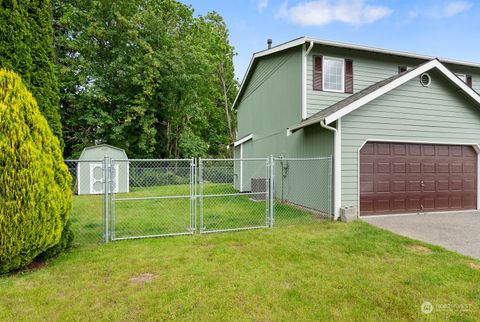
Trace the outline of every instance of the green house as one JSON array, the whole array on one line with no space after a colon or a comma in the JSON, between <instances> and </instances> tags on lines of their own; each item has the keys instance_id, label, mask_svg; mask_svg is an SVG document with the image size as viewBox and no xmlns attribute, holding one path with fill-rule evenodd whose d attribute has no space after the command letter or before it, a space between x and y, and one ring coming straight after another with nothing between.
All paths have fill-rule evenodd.
<instances>
[{"instance_id":1,"label":"green house","mask_svg":"<svg viewBox=\"0 0 480 322\"><path fill-rule=\"evenodd\" d=\"M253 158L270 156L301 157L333 156L333 183L331 193L335 219L347 207L354 210L359 216L466 210L478 209L479 191L478 183L480 126L480 64L464 62L416 54L302 37L254 54L247 71L234 104L238 114L238 132L234 147L235 158ZM293 188L298 196L312 195L312 189L320 189L324 183L315 182L315 169L306 169L302 179ZM248 190L249 177L246 170L237 165L236 189ZM314 198L329 201L328 193L324 192Z\"/></svg>"},{"instance_id":2,"label":"green house","mask_svg":"<svg viewBox=\"0 0 480 322\"><path fill-rule=\"evenodd\" d=\"M103 162L106 156L110 159L112 168L107 169L111 177L111 191L116 192L129 192L129 164L127 156L124 150L107 144L100 144L94 146L86 147L82 152L78 160L77 169L77 188L78 194L100 194L104 193L104 169Z\"/></svg>"}]
</instances>

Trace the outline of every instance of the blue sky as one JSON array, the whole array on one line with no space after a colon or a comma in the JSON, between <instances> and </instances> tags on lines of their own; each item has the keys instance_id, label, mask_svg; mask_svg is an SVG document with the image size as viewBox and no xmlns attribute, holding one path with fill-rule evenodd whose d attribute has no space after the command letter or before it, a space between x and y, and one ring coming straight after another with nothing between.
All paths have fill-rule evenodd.
<instances>
[{"instance_id":1,"label":"blue sky","mask_svg":"<svg viewBox=\"0 0 480 322\"><path fill-rule=\"evenodd\" d=\"M480 2L461 0L423 0L419 1L401 0L373 1L362 0L180 0L194 8L196 14L204 14L209 11L216 11L223 16L230 30L230 40L238 54L234 59L236 75L241 81L253 53L265 49L267 38L272 38L274 45L302 36L309 36L323 39L411 52L480 63Z\"/></svg>"}]
</instances>

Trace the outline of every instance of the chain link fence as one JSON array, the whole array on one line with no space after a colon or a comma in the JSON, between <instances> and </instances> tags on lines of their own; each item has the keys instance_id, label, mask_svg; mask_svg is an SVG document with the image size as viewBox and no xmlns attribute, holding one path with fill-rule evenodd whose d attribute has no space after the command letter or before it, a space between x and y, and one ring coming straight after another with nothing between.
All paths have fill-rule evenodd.
<instances>
[{"instance_id":1,"label":"chain link fence","mask_svg":"<svg viewBox=\"0 0 480 322\"><path fill-rule=\"evenodd\" d=\"M109 181L111 186L110 203L110 239L114 240L173 235L192 234L195 228L194 209L195 193L194 189L195 185L194 163L193 159L170 159L168 160L111 160L110 176Z\"/></svg>"},{"instance_id":2,"label":"chain link fence","mask_svg":"<svg viewBox=\"0 0 480 322\"><path fill-rule=\"evenodd\" d=\"M103 241L199 233L208 233L306 223L323 218L332 218L332 158L269 158L252 159L199 159L195 159L141 160L69 160L65 161L73 177L72 190L74 194L71 222L76 237L75 242L82 245L98 244Z\"/></svg>"},{"instance_id":3,"label":"chain link fence","mask_svg":"<svg viewBox=\"0 0 480 322\"><path fill-rule=\"evenodd\" d=\"M305 223L313 220L331 218L333 213L332 186L332 157L326 157L324 158L274 158L274 215L275 225Z\"/></svg>"},{"instance_id":4,"label":"chain link fence","mask_svg":"<svg viewBox=\"0 0 480 322\"><path fill-rule=\"evenodd\" d=\"M70 215L71 227L75 234L75 238L74 243L82 245L93 244L99 244L104 241L105 227L105 222L104 209L105 205L104 194L104 162L96 160L64 160L72 176L72 184L73 200L72 211Z\"/></svg>"},{"instance_id":5,"label":"chain link fence","mask_svg":"<svg viewBox=\"0 0 480 322\"><path fill-rule=\"evenodd\" d=\"M269 179L270 175L268 159L199 159L199 189L200 233L259 228L269 227Z\"/></svg>"}]
</instances>

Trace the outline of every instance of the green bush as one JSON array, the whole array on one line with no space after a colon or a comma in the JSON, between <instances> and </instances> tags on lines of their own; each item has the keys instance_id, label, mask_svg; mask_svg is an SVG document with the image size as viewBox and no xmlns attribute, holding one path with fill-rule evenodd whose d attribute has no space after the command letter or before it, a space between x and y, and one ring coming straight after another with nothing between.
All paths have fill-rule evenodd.
<instances>
[{"instance_id":1,"label":"green bush","mask_svg":"<svg viewBox=\"0 0 480 322\"><path fill-rule=\"evenodd\" d=\"M39 111L38 105L17 74L0 68L0 274L28 265L34 258L61 242L62 233L67 241L71 238L67 230L63 231L68 221L72 202L71 177L63 160L58 138L53 134L46 120Z\"/></svg>"}]
</instances>

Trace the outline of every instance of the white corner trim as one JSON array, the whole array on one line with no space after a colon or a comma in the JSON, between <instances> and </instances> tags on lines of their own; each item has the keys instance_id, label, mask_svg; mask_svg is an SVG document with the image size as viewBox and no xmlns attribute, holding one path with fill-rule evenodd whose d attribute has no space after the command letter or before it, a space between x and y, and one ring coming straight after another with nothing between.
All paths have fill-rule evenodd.
<instances>
[{"instance_id":1,"label":"white corner trim","mask_svg":"<svg viewBox=\"0 0 480 322\"><path fill-rule=\"evenodd\" d=\"M233 146L235 147L239 145L241 145L246 142L252 139L253 139L253 133L250 133L250 134L238 140L233 142Z\"/></svg>"},{"instance_id":2,"label":"white corner trim","mask_svg":"<svg viewBox=\"0 0 480 322\"><path fill-rule=\"evenodd\" d=\"M337 119L337 131L335 132L334 143L334 220L338 219L340 215L340 211L342 200L342 195L341 197L342 189L341 184L342 178L341 173L342 175L342 168L341 170L342 164L342 153L341 149L342 145L341 132L341 119Z\"/></svg>"},{"instance_id":3,"label":"white corner trim","mask_svg":"<svg viewBox=\"0 0 480 322\"><path fill-rule=\"evenodd\" d=\"M302 120L305 120L307 117L307 65L308 67L307 59L309 54L313 48L314 42L310 41L308 48L306 48L306 43L303 44L302 55Z\"/></svg>"},{"instance_id":4,"label":"white corner trim","mask_svg":"<svg viewBox=\"0 0 480 322\"><path fill-rule=\"evenodd\" d=\"M462 81L439 61L435 59L418 67L395 80L390 83L359 99L326 117L324 123L329 124L346 115L377 98L392 90L418 76L434 68L436 68L450 80L467 94L480 105L480 96L475 91Z\"/></svg>"},{"instance_id":5,"label":"white corner trim","mask_svg":"<svg viewBox=\"0 0 480 322\"><path fill-rule=\"evenodd\" d=\"M240 165L239 174L240 178L239 187L240 192L243 192L243 158L243 144L240 144Z\"/></svg>"},{"instance_id":6,"label":"white corner trim","mask_svg":"<svg viewBox=\"0 0 480 322\"><path fill-rule=\"evenodd\" d=\"M337 122L336 128L331 127L325 124L324 121L320 122L321 127L331 131L334 133L334 142L333 172L334 179L333 177L334 189L333 187L334 204L333 219L336 220L340 217L340 210L342 201L341 196L341 143L341 118Z\"/></svg>"}]
</instances>

